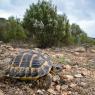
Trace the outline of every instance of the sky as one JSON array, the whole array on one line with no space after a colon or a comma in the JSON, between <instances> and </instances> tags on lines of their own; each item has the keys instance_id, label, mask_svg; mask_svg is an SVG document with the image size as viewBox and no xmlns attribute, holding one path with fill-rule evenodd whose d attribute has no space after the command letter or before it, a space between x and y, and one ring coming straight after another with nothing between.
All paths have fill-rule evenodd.
<instances>
[{"instance_id":1,"label":"sky","mask_svg":"<svg viewBox=\"0 0 95 95\"><path fill-rule=\"evenodd\" d=\"M70 23L75 23L79 25L80 25L80 27L89 35L87 36L94 37L95 39L95 9L94 11L95 7L95 0L52 0L52 3L57 6L57 13L59 14L63 14L65 13L70 21ZM35 3L38 1L36 0L0 0L0 17L9 18L7 17L13 16L19 18L21 18L22 19L24 15L27 8L29 8L29 6L30 4Z\"/></svg>"}]
</instances>

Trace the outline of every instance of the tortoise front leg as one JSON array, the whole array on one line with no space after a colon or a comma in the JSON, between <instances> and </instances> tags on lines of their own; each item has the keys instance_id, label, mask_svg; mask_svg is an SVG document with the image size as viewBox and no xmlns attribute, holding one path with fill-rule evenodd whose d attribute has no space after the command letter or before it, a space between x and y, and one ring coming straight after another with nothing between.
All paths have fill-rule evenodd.
<instances>
[{"instance_id":1,"label":"tortoise front leg","mask_svg":"<svg viewBox=\"0 0 95 95\"><path fill-rule=\"evenodd\" d=\"M47 89L51 86L52 78L51 74L47 74L49 75L46 75L38 79L37 82L38 87L41 88Z\"/></svg>"}]
</instances>

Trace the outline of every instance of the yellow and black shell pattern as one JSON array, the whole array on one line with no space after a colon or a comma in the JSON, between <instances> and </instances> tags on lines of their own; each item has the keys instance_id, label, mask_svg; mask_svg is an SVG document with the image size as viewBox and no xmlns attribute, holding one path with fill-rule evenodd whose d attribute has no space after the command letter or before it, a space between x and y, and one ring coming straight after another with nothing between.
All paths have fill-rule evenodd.
<instances>
[{"instance_id":1,"label":"yellow and black shell pattern","mask_svg":"<svg viewBox=\"0 0 95 95\"><path fill-rule=\"evenodd\" d=\"M10 63L9 68L6 74L7 74L7 76L11 77L25 80L30 79L37 79L43 76L44 76L49 73L52 67L52 64L50 60L49 56L48 56L45 54L43 54L39 52L34 51L30 50L32 51L24 52L20 52L15 58L14 57Z\"/></svg>"}]
</instances>

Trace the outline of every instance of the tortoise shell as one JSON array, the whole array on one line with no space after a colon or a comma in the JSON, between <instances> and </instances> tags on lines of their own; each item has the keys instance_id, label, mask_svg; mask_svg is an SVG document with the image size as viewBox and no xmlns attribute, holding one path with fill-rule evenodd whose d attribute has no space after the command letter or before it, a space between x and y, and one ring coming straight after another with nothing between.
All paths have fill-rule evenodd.
<instances>
[{"instance_id":1,"label":"tortoise shell","mask_svg":"<svg viewBox=\"0 0 95 95\"><path fill-rule=\"evenodd\" d=\"M6 74L7 74L7 76L20 79L36 79L45 75L49 73L52 67L52 64L48 55L47 54L43 54L40 52L33 51L30 51L26 52L20 52L15 58L14 57L10 63L9 68Z\"/></svg>"}]
</instances>

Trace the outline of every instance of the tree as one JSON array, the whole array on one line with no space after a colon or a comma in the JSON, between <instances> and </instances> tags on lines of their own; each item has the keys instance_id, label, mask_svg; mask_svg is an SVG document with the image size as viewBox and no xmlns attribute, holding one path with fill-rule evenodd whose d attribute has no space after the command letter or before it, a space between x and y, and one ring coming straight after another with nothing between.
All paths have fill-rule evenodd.
<instances>
[{"instance_id":1,"label":"tree","mask_svg":"<svg viewBox=\"0 0 95 95\"><path fill-rule=\"evenodd\" d=\"M58 32L57 29L58 25L57 16L57 12L56 7L51 4L51 2L49 2L42 0L44 1L40 1L36 4L32 4L29 9L27 9L23 20L23 24L24 28L28 30L29 31L31 36L30 36L32 40L36 43L37 43L38 47L46 47L54 45L57 39L56 38Z\"/></svg>"},{"instance_id":2,"label":"tree","mask_svg":"<svg viewBox=\"0 0 95 95\"><path fill-rule=\"evenodd\" d=\"M87 36L84 32L79 26L80 25L78 25L74 23L71 26L68 19L66 15L65 14L63 15L58 15L57 12L57 7L55 6L50 2L48 2L44 0L40 1L39 0L37 4L34 4L30 5L29 9L27 9L25 15L24 14L23 25L24 29L28 30L29 32L29 36L27 37L31 39L28 39L33 41L31 42L37 43L35 44L39 47L45 47L58 46L73 44L78 44L82 42L85 42Z\"/></svg>"},{"instance_id":3,"label":"tree","mask_svg":"<svg viewBox=\"0 0 95 95\"><path fill-rule=\"evenodd\" d=\"M65 42L63 42L67 45L69 45L71 42L71 34L70 29L70 25L69 21L66 16L64 16L65 20L64 18L65 23L64 30L65 34L64 39Z\"/></svg>"},{"instance_id":4,"label":"tree","mask_svg":"<svg viewBox=\"0 0 95 95\"><path fill-rule=\"evenodd\" d=\"M9 28L9 24L6 19L2 18L0 18L0 40L5 41L7 41L8 36L7 35L7 31Z\"/></svg>"},{"instance_id":5,"label":"tree","mask_svg":"<svg viewBox=\"0 0 95 95\"><path fill-rule=\"evenodd\" d=\"M79 27L80 26L74 23L71 25L70 32L71 30L71 34L74 40L74 43L79 45L85 43L87 39L87 34Z\"/></svg>"},{"instance_id":6,"label":"tree","mask_svg":"<svg viewBox=\"0 0 95 95\"><path fill-rule=\"evenodd\" d=\"M27 39L25 38L27 37L25 32L21 24L19 19L15 19L14 17L9 17L8 21L9 23L8 37L9 40L14 40L15 41Z\"/></svg>"}]
</instances>

